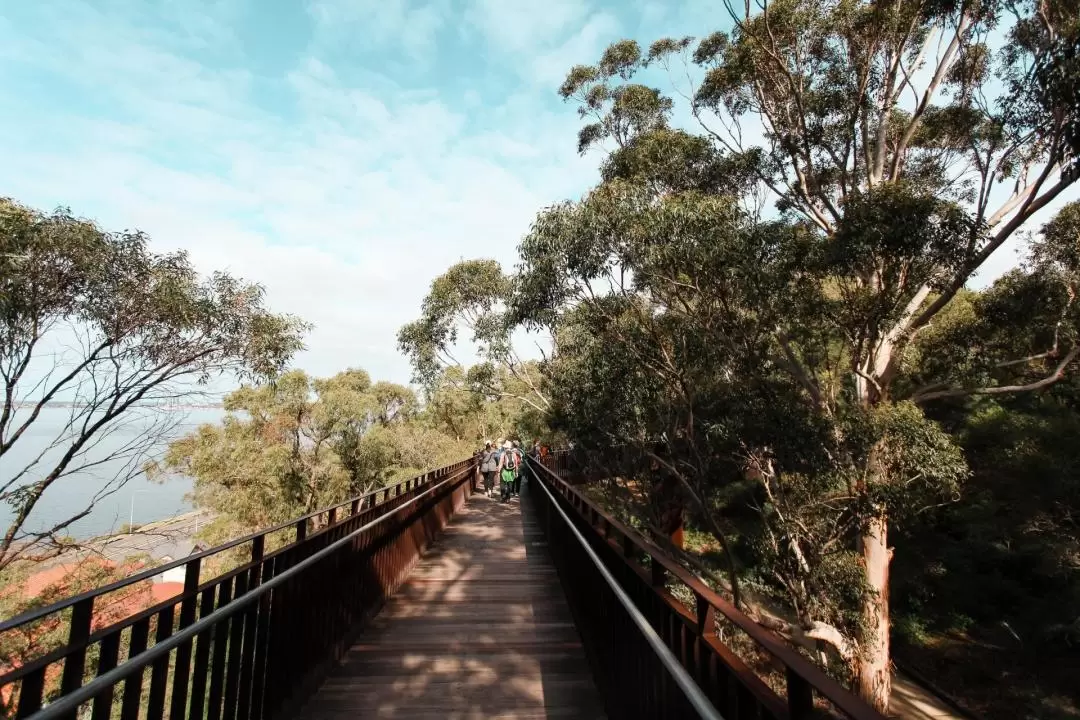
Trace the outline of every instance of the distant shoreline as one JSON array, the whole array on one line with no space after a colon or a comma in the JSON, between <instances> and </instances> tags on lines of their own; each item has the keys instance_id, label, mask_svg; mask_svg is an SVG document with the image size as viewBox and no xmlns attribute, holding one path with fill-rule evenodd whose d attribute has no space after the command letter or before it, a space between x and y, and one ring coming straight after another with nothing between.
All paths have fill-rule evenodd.
<instances>
[{"instance_id":1,"label":"distant shoreline","mask_svg":"<svg viewBox=\"0 0 1080 720\"><path fill-rule=\"evenodd\" d=\"M224 409L224 403L183 403L153 402L139 404L138 407L150 407L164 409ZM40 405L44 408L59 408L68 409L84 407L86 403L77 403L65 401L50 401ZM33 409L38 407L39 403L32 401L14 401L13 406L17 409Z\"/></svg>"}]
</instances>

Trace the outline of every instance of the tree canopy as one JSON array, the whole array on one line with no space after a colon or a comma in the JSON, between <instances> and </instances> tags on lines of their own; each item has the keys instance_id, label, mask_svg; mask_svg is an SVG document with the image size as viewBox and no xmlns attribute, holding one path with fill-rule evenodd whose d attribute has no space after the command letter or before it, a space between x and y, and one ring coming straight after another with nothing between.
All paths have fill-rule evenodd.
<instances>
[{"instance_id":1,"label":"tree canopy","mask_svg":"<svg viewBox=\"0 0 1080 720\"><path fill-rule=\"evenodd\" d=\"M645 50L631 39L612 44L595 65L572 67L560 90L586 121L578 137L578 150L604 149L600 183L579 200L558 203L540 213L521 245L518 275L483 297L504 299L499 337L518 327L551 333L556 352L541 365L547 422L585 445L630 444L651 471L670 478L685 500L725 550L737 602L740 578L782 601L796 619L785 631L828 643L839 668L876 707L887 709L890 691L890 531L902 533L963 495L972 472L962 439L943 424L951 413L972 413L978 400L1047 390L1074 376L1080 341L1075 302L1078 203L1066 205L1034 237L1026 262L979 294L963 288L1005 242L1035 229L1031 220L1076 182L1075 44L1078 10L1065 1L929 3L917 0L817 2L781 0L726 7L732 30L692 38L658 39ZM429 307L497 307L438 297L467 298L473 282L458 275L479 270L466 261L434 285ZM424 347L442 348L455 314L442 311L443 324ZM673 123L680 96L698 130ZM639 82L667 72L669 90Z\"/></svg>"},{"instance_id":2,"label":"tree canopy","mask_svg":"<svg viewBox=\"0 0 1080 720\"><path fill-rule=\"evenodd\" d=\"M224 521L218 532L226 534L273 525L456 460L475 451L475 444L445 434L421 412L411 389L386 382L373 382L365 371L353 368L326 379L313 379L300 370L286 372L270 384L242 387L225 397L226 416L220 424L206 424L171 444L163 460L154 468L156 473L178 473L195 479L195 504L216 510Z\"/></svg>"},{"instance_id":3,"label":"tree canopy","mask_svg":"<svg viewBox=\"0 0 1080 720\"><path fill-rule=\"evenodd\" d=\"M10 508L13 518L0 539L0 569L20 555L58 552L65 529L91 512L97 502L139 472L149 453L172 429L173 420L154 409L154 405L196 395L217 377L264 380L280 373L302 345L306 324L293 317L273 313L264 306L263 288L220 272L201 278L183 252L161 254L150 251L147 236L139 232L107 232L63 209L47 215L3 198L0 202L0 373L3 395L0 425L0 500ZM27 517L53 489L109 461L120 468L83 511L45 528L28 528ZM14 450L31 445L42 423L42 412L55 401L69 402L73 408L43 448L36 444L16 462ZM132 422L140 426L134 439L104 456L98 442Z\"/></svg>"}]
</instances>

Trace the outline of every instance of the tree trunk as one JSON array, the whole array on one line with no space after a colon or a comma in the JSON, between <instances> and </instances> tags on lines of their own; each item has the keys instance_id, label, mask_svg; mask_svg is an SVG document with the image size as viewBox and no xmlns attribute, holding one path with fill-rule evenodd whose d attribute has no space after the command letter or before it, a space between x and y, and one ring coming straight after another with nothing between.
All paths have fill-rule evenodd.
<instances>
[{"instance_id":1,"label":"tree trunk","mask_svg":"<svg viewBox=\"0 0 1080 720\"><path fill-rule=\"evenodd\" d=\"M860 539L860 545L866 580L871 591L864 602L862 616L865 632L862 650L856 661L857 683L861 697L883 713L888 713L891 688L889 585L889 568L893 553L887 543L887 519L883 516L877 516L869 521Z\"/></svg>"}]
</instances>

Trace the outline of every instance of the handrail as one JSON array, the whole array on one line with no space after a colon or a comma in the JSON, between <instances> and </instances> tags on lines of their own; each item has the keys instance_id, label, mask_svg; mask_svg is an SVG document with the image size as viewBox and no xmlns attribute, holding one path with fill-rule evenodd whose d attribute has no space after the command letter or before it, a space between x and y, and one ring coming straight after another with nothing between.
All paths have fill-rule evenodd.
<instances>
[{"instance_id":1,"label":"handrail","mask_svg":"<svg viewBox=\"0 0 1080 720\"><path fill-rule=\"evenodd\" d=\"M57 720L68 717L83 704L136 673L141 673L156 660L166 656L173 650L222 621L231 617L257 600L270 591L286 583L321 560L355 540L359 535L395 516L403 510L447 484L458 481L462 474L474 471L471 465L462 469L386 514L355 530L233 600L228 604L215 610L131 659L100 675L84 685L62 696L30 716L30 720Z\"/></svg>"},{"instance_id":2,"label":"handrail","mask_svg":"<svg viewBox=\"0 0 1080 720\"><path fill-rule=\"evenodd\" d=\"M613 517L573 485L542 463L535 463L559 486L561 493L573 496L577 504L586 506L593 517L586 518L590 525L596 528L598 518L602 526L596 533L607 539L612 530L643 554L648 556L655 571L665 572L694 593L701 614L701 604L705 603L718 612L787 668L789 691L793 680L811 688L829 701L838 709L855 720L883 720L883 716L819 668L793 649L785 645L777 635L756 623L653 543ZM557 455L550 458L555 462Z\"/></svg>"},{"instance_id":3,"label":"handrail","mask_svg":"<svg viewBox=\"0 0 1080 720\"><path fill-rule=\"evenodd\" d=\"M632 620L659 658L664 667L683 691L693 707L704 720L725 720L686 671L613 576L576 526L543 483L538 483L581 546ZM535 465L535 461L529 457L529 463Z\"/></svg>"},{"instance_id":4,"label":"handrail","mask_svg":"<svg viewBox=\"0 0 1080 720\"><path fill-rule=\"evenodd\" d=\"M426 477L436 471L430 472L356 496L342 502L316 510L270 527L262 529L204 550L145 570L113 582L58 601L49 605L29 610L19 615L0 622L0 634L67 609L86 599L107 594L152 578L169 570L186 565L196 560L201 560L297 525L329 512L333 512L358 502L360 509L365 509L365 501L385 492L390 500L390 491Z\"/></svg>"}]
</instances>

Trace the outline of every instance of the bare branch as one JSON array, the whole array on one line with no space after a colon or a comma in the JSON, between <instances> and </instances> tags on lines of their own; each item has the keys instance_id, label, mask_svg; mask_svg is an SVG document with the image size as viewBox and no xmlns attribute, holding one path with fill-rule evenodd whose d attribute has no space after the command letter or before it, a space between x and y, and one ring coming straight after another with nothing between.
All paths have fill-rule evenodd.
<instances>
[{"instance_id":1,"label":"bare branch","mask_svg":"<svg viewBox=\"0 0 1080 720\"><path fill-rule=\"evenodd\" d=\"M920 403L936 399L974 395L991 395L1010 394L1042 390L1062 380L1066 376L1066 371L1080 353L1080 344L1072 347L1050 374L1039 380L1027 384L976 388L931 389L941 385L931 386L915 393L912 397L912 401Z\"/></svg>"}]
</instances>

